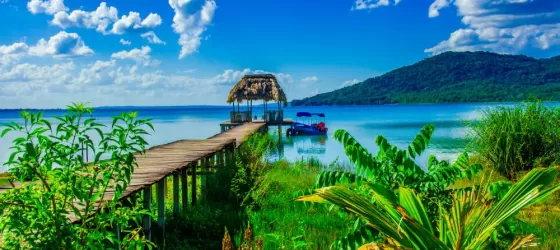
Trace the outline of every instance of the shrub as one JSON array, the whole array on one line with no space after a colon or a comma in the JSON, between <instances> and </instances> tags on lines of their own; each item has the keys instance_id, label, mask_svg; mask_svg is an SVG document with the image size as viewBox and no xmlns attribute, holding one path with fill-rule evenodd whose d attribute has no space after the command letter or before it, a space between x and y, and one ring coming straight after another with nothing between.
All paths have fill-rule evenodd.
<instances>
[{"instance_id":1,"label":"shrub","mask_svg":"<svg viewBox=\"0 0 560 250\"><path fill-rule=\"evenodd\" d=\"M68 107L68 113L61 117L55 117L57 124L53 125L39 113L22 112L23 123L11 123L2 132L2 136L8 133L16 133L22 136L13 141L13 152L6 163L10 168L12 185L16 181L22 184L5 192L0 195L0 248L13 249L106 249L114 244L124 248L140 248L150 247L154 245L145 239L140 226L140 220L147 212L132 204L125 205L118 200L130 181L131 176L136 166L135 153L142 153L147 143L142 137L147 134L145 127L152 127L148 120L136 119L136 113L124 113L114 118L111 127L105 132L101 129L106 126L99 123L91 116L93 109L81 104L75 104ZM120 225L125 235L122 239L118 239L111 229L117 224ZM113 200L103 200L109 190L114 190ZM79 219L83 223L71 223L70 214ZM93 159L89 159L87 151L93 152ZM91 139L96 135L100 138L97 140Z\"/></svg>"},{"instance_id":2,"label":"shrub","mask_svg":"<svg viewBox=\"0 0 560 250\"><path fill-rule=\"evenodd\" d=\"M472 124L472 145L476 152L495 167L496 171L511 180L515 179L519 171L530 171L535 165L547 166L556 161L560 153L560 110L555 107L547 107L540 101L531 101L512 107L503 106L484 110L482 119Z\"/></svg>"}]
</instances>

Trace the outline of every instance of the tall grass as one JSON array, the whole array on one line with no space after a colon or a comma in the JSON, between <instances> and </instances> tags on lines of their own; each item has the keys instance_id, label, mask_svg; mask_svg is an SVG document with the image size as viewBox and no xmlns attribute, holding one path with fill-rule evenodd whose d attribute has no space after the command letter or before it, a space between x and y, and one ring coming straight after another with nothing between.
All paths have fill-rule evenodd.
<instances>
[{"instance_id":1,"label":"tall grass","mask_svg":"<svg viewBox=\"0 0 560 250\"><path fill-rule=\"evenodd\" d=\"M556 161L560 153L560 110L555 107L547 107L539 100L526 102L512 107L503 106L484 110L482 120L472 123L472 145L475 151L485 160L491 163L500 174L511 180L515 179L519 173L531 170L534 166L547 166Z\"/></svg>"}]
</instances>

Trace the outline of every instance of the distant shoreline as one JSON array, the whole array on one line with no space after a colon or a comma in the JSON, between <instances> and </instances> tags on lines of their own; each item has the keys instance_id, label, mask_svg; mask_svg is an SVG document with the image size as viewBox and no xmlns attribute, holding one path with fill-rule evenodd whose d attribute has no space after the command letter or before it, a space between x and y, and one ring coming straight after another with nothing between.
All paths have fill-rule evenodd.
<instances>
[{"instance_id":1,"label":"distant shoreline","mask_svg":"<svg viewBox=\"0 0 560 250\"><path fill-rule=\"evenodd\" d=\"M520 103L525 101L507 101L503 102L498 101L494 102L454 102L432 103L406 103L384 104L375 104L353 105L301 105L295 106L291 105L287 106L291 108L304 107L356 107L379 106L402 106L407 105L411 106L418 105L444 105L449 104L453 105L464 104L515 104ZM233 107L229 105L184 105L182 106L104 106L94 107L95 110L128 110L132 109L145 110L153 109L151 110L174 109L182 109L186 108L190 109L203 108L214 108L216 109L229 108ZM0 107L0 111L65 111L67 108L23 108L1 109ZM544 101L544 103L560 103L560 99L555 101ZM253 105L253 107L259 107L263 105L261 104L257 105Z\"/></svg>"}]
</instances>

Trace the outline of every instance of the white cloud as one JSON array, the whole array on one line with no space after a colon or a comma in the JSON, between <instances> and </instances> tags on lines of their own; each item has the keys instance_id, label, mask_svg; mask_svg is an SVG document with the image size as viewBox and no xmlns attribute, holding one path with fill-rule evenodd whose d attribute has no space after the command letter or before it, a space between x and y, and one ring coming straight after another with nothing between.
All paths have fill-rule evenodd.
<instances>
[{"instance_id":1,"label":"white cloud","mask_svg":"<svg viewBox=\"0 0 560 250\"><path fill-rule=\"evenodd\" d=\"M91 102L94 106L117 105L173 105L196 104L225 104L224 98L232 87L221 83L228 82L235 82L246 73L269 73L263 70L224 70L221 74L206 76L194 76L191 71L173 73L145 67L140 67L132 61L112 59L104 61L100 60L86 64L74 64L74 62L47 64L46 66L27 63L6 66L0 65L0 106L7 108L15 108L38 107L44 108L63 107L71 102ZM288 74L282 73L275 73L276 77L283 87L294 79ZM123 53L118 57L129 58L131 53Z\"/></svg>"},{"instance_id":2,"label":"white cloud","mask_svg":"<svg viewBox=\"0 0 560 250\"><path fill-rule=\"evenodd\" d=\"M119 52L113 53L111 56L112 59L131 59L138 60L136 59L148 60L150 59L150 55L151 49L149 46L143 46L141 49L135 48L128 51L124 50Z\"/></svg>"},{"instance_id":3,"label":"white cloud","mask_svg":"<svg viewBox=\"0 0 560 250\"><path fill-rule=\"evenodd\" d=\"M124 15L117 21L113 25L113 27L110 33L113 34L123 34L129 30L146 29L153 28L159 26L162 22L161 18L158 14L150 13L143 21L141 18L139 13L135 12L130 12L128 16Z\"/></svg>"},{"instance_id":4,"label":"white cloud","mask_svg":"<svg viewBox=\"0 0 560 250\"><path fill-rule=\"evenodd\" d=\"M125 50L118 52L114 53L111 55L111 59L128 60L133 60L140 64L140 63L144 66L158 66L161 62L157 60L151 60L151 55L150 57L151 49L149 46L144 46L140 49L136 48L129 50Z\"/></svg>"},{"instance_id":5,"label":"white cloud","mask_svg":"<svg viewBox=\"0 0 560 250\"><path fill-rule=\"evenodd\" d=\"M388 6L391 4L391 0L356 0L352 8L352 10L359 10L372 9L384 6ZM397 5L401 0L394 0L392 1L393 5Z\"/></svg>"},{"instance_id":6,"label":"white cloud","mask_svg":"<svg viewBox=\"0 0 560 250\"><path fill-rule=\"evenodd\" d=\"M5 55L35 56L43 57L48 56L58 57L81 56L90 55L94 53L81 39L79 35L75 33L69 33L62 31L57 34L49 38L48 41L45 39L40 39L35 46L29 46L23 42L18 42L11 45L4 45L0 46L0 54Z\"/></svg>"},{"instance_id":7,"label":"white cloud","mask_svg":"<svg viewBox=\"0 0 560 250\"><path fill-rule=\"evenodd\" d=\"M154 31L151 31L141 34L141 37L147 39L149 43L156 44L166 44L166 42L161 40L155 33Z\"/></svg>"},{"instance_id":8,"label":"white cloud","mask_svg":"<svg viewBox=\"0 0 560 250\"><path fill-rule=\"evenodd\" d=\"M30 12L34 14L43 13L51 14L52 15L58 12L62 11L66 11L69 9L64 5L63 0L31 0L27 3L27 7Z\"/></svg>"},{"instance_id":9,"label":"white cloud","mask_svg":"<svg viewBox=\"0 0 560 250\"><path fill-rule=\"evenodd\" d=\"M343 82L343 84L339 87L342 88L354 85L360 82L358 79L351 79L353 80L348 80Z\"/></svg>"},{"instance_id":10,"label":"white cloud","mask_svg":"<svg viewBox=\"0 0 560 250\"><path fill-rule=\"evenodd\" d=\"M306 77L302 79L301 78L301 82L306 83L313 83L318 81L320 79L316 76L310 76Z\"/></svg>"},{"instance_id":11,"label":"white cloud","mask_svg":"<svg viewBox=\"0 0 560 250\"><path fill-rule=\"evenodd\" d=\"M182 46L179 58L181 59L190 54L197 51L201 42L201 37L203 33L212 20L215 11L217 7L214 0L205 0L203 4L198 11L192 14L188 13L187 10L192 8L186 8L190 1L186 0L169 0L169 4L173 9L175 13L172 26L174 30L174 32L180 35L178 43ZM196 7L191 9L197 9Z\"/></svg>"},{"instance_id":12,"label":"white cloud","mask_svg":"<svg viewBox=\"0 0 560 250\"><path fill-rule=\"evenodd\" d=\"M131 42L127 40L121 38L119 42L123 45L127 45L125 46L131 45Z\"/></svg>"},{"instance_id":13,"label":"white cloud","mask_svg":"<svg viewBox=\"0 0 560 250\"><path fill-rule=\"evenodd\" d=\"M101 2L95 11L74 10L68 14L66 11L61 11L54 13L49 13L54 15L53 19L50 23L53 25L58 26L64 29L72 27L79 27L93 29L103 34L115 34L120 35L132 30L145 30L157 27L162 23L161 17L155 13L150 13L143 21L139 13L131 11L128 15L124 15L119 18L117 8L111 6L107 6L107 2ZM112 28L108 31L108 27L112 24Z\"/></svg>"},{"instance_id":14,"label":"white cloud","mask_svg":"<svg viewBox=\"0 0 560 250\"><path fill-rule=\"evenodd\" d=\"M57 34L53 36L48 40L42 39L34 46L29 48L30 55L39 56L79 56L90 55L94 53L81 39L79 35L75 33L69 33L62 31Z\"/></svg>"},{"instance_id":15,"label":"white cloud","mask_svg":"<svg viewBox=\"0 0 560 250\"><path fill-rule=\"evenodd\" d=\"M64 12L59 12L55 14L51 23L64 29L72 27L81 27L91 29L96 29L99 33L108 34L107 29L110 24L118 20L118 11L115 7L109 6L104 2L101 2L95 11L89 12L81 10L75 10L70 13Z\"/></svg>"},{"instance_id":16,"label":"white cloud","mask_svg":"<svg viewBox=\"0 0 560 250\"><path fill-rule=\"evenodd\" d=\"M435 0L430 7L429 17L438 17L441 9L454 5L457 9L458 15L462 17L461 21L466 27L458 29L450 34L449 38L424 51L433 55L448 51L472 51L481 50L502 53L517 53L529 47L545 50L560 44L560 6L554 4L556 0L479 0L475 1L467 0ZM548 8L541 8L548 5Z\"/></svg>"},{"instance_id":17,"label":"white cloud","mask_svg":"<svg viewBox=\"0 0 560 250\"><path fill-rule=\"evenodd\" d=\"M436 0L430 5L429 10L429 17L435 17L439 16L439 10L448 6L449 6L449 0Z\"/></svg>"},{"instance_id":18,"label":"white cloud","mask_svg":"<svg viewBox=\"0 0 560 250\"><path fill-rule=\"evenodd\" d=\"M23 42L19 42L11 45L1 45L0 48L0 54L20 54L27 53L28 49L29 49L28 45Z\"/></svg>"}]
</instances>

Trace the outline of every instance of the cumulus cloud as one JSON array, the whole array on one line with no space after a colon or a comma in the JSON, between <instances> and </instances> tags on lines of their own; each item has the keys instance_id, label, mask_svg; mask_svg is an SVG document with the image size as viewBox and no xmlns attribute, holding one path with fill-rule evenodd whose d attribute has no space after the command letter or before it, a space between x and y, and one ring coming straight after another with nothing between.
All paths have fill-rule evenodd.
<instances>
[{"instance_id":1,"label":"cumulus cloud","mask_svg":"<svg viewBox=\"0 0 560 250\"><path fill-rule=\"evenodd\" d=\"M42 39L38 41L37 45L30 47L29 50L30 55L39 56L81 56L90 55L94 53L81 39L79 35L75 33L69 33L62 31L57 34L53 36L48 40Z\"/></svg>"},{"instance_id":2,"label":"cumulus cloud","mask_svg":"<svg viewBox=\"0 0 560 250\"><path fill-rule=\"evenodd\" d=\"M342 88L354 85L360 82L358 79L351 79L353 80L348 80L343 82L343 84L339 87Z\"/></svg>"},{"instance_id":3,"label":"cumulus cloud","mask_svg":"<svg viewBox=\"0 0 560 250\"><path fill-rule=\"evenodd\" d=\"M118 13L118 9L112 6L108 6L106 2L101 2L95 11L74 10L68 14L67 10L49 14L54 14L53 20L49 23L53 25L58 26L64 29L72 27L77 27L93 29L103 34L115 34L120 35L132 30L147 30L161 25L162 21L161 17L155 13L151 13L143 20L138 12L131 11L128 15L124 15L119 18ZM107 28L112 25L111 29Z\"/></svg>"},{"instance_id":4,"label":"cumulus cloud","mask_svg":"<svg viewBox=\"0 0 560 250\"><path fill-rule=\"evenodd\" d=\"M448 51L471 51L482 50L503 53L516 53L528 47L545 50L553 46L560 45L560 4L554 0L480 0L476 1L464 0L435 0L429 8L429 17L437 17L442 9L455 6L463 24L467 26L451 33L447 39L424 51L433 55Z\"/></svg>"},{"instance_id":5,"label":"cumulus cloud","mask_svg":"<svg viewBox=\"0 0 560 250\"><path fill-rule=\"evenodd\" d=\"M66 11L69 9L64 5L63 0L31 0L27 3L27 7L30 12L34 14L43 13L51 14L52 15L58 12L62 11Z\"/></svg>"},{"instance_id":6,"label":"cumulus cloud","mask_svg":"<svg viewBox=\"0 0 560 250\"><path fill-rule=\"evenodd\" d=\"M131 45L131 42L127 40L121 38L119 42L123 45L127 45L125 46Z\"/></svg>"},{"instance_id":7,"label":"cumulus cloud","mask_svg":"<svg viewBox=\"0 0 560 250\"><path fill-rule=\"evenodd\" d=\"M187 99L189 104L218 104L223 103L223 98L232 87L221 83L230 82L237 82L245 73L272 73L262 70L254 70L248 69L236 70L228 69L216 75L193 75L191 71L187 72L166 72L159 69L140 67L134 61L117 59L116 57L129 59L135 52L141 55L147 53L126 51L123 53L115 55L115 59L103 60L98 60L92 63L82 64L73 62L49 64L45 66L27 63L6 66L0 65L0 106L8 108L37 107L47 108L52 107L62 107L71 101L90 102L95 106L106 105L183 105ZM294 79L288 74L282 73L275 73L276 77L283 87Z\"/></svg>"},{"instance_id":8,"label":"cumulus cloud","mask_svg":"<svg viewBox=\"0 0 560 250\"><path fill-rule=\"evenodd\" d=\"M128 51L124 50L119 52L113 53L111 56L112 59L146 59L150 60L150 56L151 48L148 46L143 46L141 49L135 48Z\"/></svg>"},{"instance_id":9,"label":"cumulus cloud","mask_svg":"<svg viewBox=\"0 0 560 250\"><path fill-rule=\"evenodd\" d=\"M320 79L316 76L309 76L307 77L306 77L302 79L301 80L302 83L313 83L318 81Z\"/></svg>"},{"instance_id":10,"label":"cumulus cloud","mask_svg":"<svg viewBox=\"0 0 560 250\"><path fill-rule=\"evenodd\" d=\"M141 37L147 39L149 43L156 44L166 44L166 42L161 40L155 33L154 31L151 31L141 34Z\"/></svg>"},{"instance_id":11,"label":"cumulus cloud","mask_svg":"<svg viewBox=\"0 0 560 250\"><path fill-rule=\"evenodd\" d=\"M388 6L392 3L393 5L397 5L401 0L392 0L394 1L388 0L356 0L352 8L352 10L359 10L372 9L384 6Z\"/></svg>"},{"instance_id":12,"label":"cumulus cloud","mask_svg":"<svg viewBox=\"0 0 560 250\"><path fill-rule=\"evenodd\" d=\"M169 3L175 13L172 26L175 33L180 35L178 43L182 46L179 57L181 59L190 54L197 51L200 45L202 35L212 21L214 13L217 7L215 0L205 0L200 9L187 7L190 1L180 0L169 0ZM187 11L191 9L198 9L198 11L192 14Z\"/></svg>"},{"instance_id":13,"label":"cumulus cloud","mask_svg":"<svg viewBox=\"0 0 560 250\"><path fill-rule=\"evenodd\" d=\"M114 23L112 29L110 33L113 34L123 34L130 30L145 29L153 28L159 26L162 22L161 18L158 14L150 13L143 21L141 18L139 13L135 12L129 12L129 15L124 15L118 20Z\"/></svg>"},{"instance_id":14,"label":"cumulus cloud","mask_svg":"<svg viewBox=\"0 0 560 250\"><path fill-rule=\"evenodd\" d=\"M1 45L0 48L0 54L6 54L4 55L11 54L20 54L27 53L29 46L23 42L19 42L11 45Z\"/></svg>"},{"instance_id":15,"label":"cumulus cloud","mask_svg":"<svg viewBox=\"0 0 560 250\"><path fill-rule=\"evenodd\" d=\"M79 35L75 33L69 33L62 31L47 40L43 38L38 41L36 45L30 46L23 42L18 42L11 45L4 45L0 46L0 55L10 55L33 56L43 57L47 56L58 57L83 56L90 55L94 53L81 39Z\"/></svg>"},{"instance_id":16,"label":"cumulus cloud","mask_svg":"<svg viewBox=\"0 0 560 250\"><path fill-rule=\"evenodd\" d=\"M137 62L138 64L142 64L144 66L158 66L161 62L157 60L151 60L151 55L150 57L151 49L149 46L144 46L140 49L136 48L129 50L125 50L118 52L114 53L111 55L111 59L126 60L133 60Z\"/></svg>"}]
</instances>

